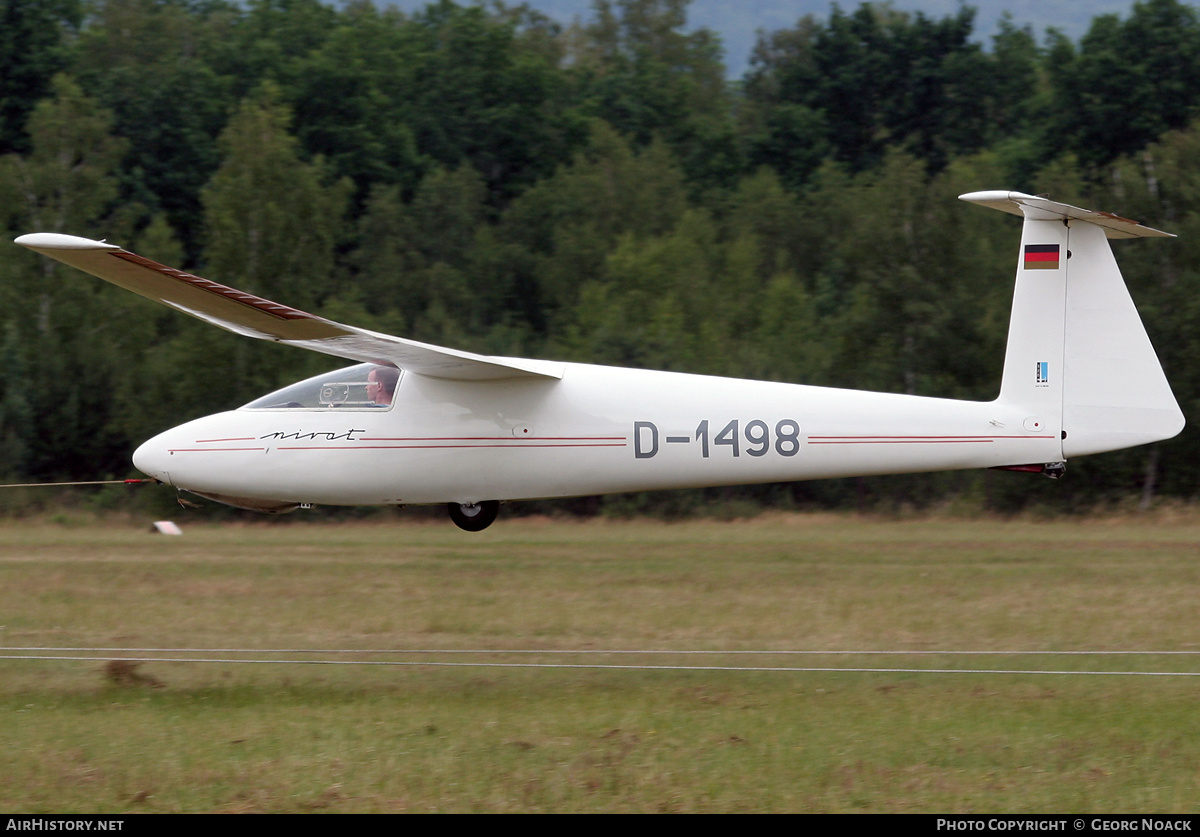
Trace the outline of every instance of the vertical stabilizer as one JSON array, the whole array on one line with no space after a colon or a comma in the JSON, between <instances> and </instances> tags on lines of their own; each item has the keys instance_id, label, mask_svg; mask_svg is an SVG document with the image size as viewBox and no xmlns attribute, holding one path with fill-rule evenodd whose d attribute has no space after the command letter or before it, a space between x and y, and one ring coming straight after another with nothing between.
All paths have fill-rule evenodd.
<instances>
[{"instance_id":1,"label":"vertical stabilizer","mask_svg":"<svg viewBox=\"0 0 1200 837\"><path fill-rule=\"evenodd\" d=\"M1023 230L1000 396L1002 402L1020 404L1037 420L1043 421L1043 430L1058 433L1062 428L1066 301L1067 295L1068 229L1061 221L1026 217Z\"/></svg>"},{"instance_id":2,"label":"vertical stabilizer","mask_svg":"<svg viewBox=\"0 0 1200 837\"><path fill-rule=\"evenodd\" d=\"M1170 235L1112 214L1091 211L1016 192L981 192L962 195L962 199L1023 216L1024 224L1000 399L1002 403L1019 405L1061 437L1063 458L1130 447L1174 437L1185 422L1112 254L1108 238L1161 237Z\"/></svg>"}]
</instances>

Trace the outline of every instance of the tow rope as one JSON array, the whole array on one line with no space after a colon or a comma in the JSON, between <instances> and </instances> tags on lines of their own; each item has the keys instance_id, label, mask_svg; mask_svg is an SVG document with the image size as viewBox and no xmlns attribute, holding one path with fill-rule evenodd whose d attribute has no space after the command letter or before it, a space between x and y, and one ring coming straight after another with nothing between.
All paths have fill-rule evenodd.
<instances>
[{"instance_id":1,"label":"tow rope","mask_svg":"<svg viewBox=\"0 0 1200 837\"><path fill-rule=\"evenodd\" d=\"M58 486L79 486L98 485L121 484L129 485L149 483L154 483L159 481L153 478L143 478L141 479L107 480L101 481L46 482L42 483L0 484L0 488L24 488Z\"/></svg>"}]
</instances>

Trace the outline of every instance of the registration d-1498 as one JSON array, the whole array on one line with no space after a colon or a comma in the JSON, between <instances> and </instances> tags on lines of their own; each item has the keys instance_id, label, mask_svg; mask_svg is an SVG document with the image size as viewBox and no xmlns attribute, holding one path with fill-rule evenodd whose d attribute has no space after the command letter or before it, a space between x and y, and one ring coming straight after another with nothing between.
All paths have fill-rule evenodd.
<instances>
[{"instance_id":1,"label":"registration d-1498","mask_svg":"<svg viewBox=\"0 0 1200 837\"><path fill-rule=\"evenodd\" d=\"M647 421L634 421L634 454L639 460L655 457L663 447L673 445L687 445L696 447L703 458L725 455L737 458L744 454L754 457L762 457L772 452L783 457L795 456L800 450L800 425L795 419L781 419L772 425L760 418L743 422L735 418L717 429L718 424L705 419L699 422L693 433L686 435L663 435L655 423Z\"/></svg>"}]
</instances>

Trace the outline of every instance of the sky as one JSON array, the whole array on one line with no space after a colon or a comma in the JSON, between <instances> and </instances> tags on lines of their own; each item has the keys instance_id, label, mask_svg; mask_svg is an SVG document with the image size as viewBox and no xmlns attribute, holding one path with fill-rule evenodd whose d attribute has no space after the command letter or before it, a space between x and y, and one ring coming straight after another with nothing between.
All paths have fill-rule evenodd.
<instances>
[{"instance_id":1,"label":"sky","mask_svg":"<svg viewBox=\"0 0 1200 837\"><path fill-rule=\"evenodd\" d=\"M720 34L725 48L725 60L730 78L740 78L744 73L759 30L768 31L792 27L800 17L809 14L826 19L833 4L828 0L692 0L689 10L689 26L710 28ZM988 45L1002 14L1008 12L1018 26L1030 25L1040 40L1047 28L1054 27L1076 41L1086 32L1093 17L1102 14L1127 15L1133 4L1130 0L972 0L967 4L977 8L975 34L977 39ZM532 7L565 24L576 18L587 20L590 16L591 0L524 0ZM891 7L904 11L924 13L927 17L940 18L957 13L960 0L892 0ZM423 7L429 0L376 0L377 5L389 5L409 11ZM846 12L858 8L859 0L844 0L839 4ZM519 0L508 0L515 6Z\"/></svg>"}]
</instances>

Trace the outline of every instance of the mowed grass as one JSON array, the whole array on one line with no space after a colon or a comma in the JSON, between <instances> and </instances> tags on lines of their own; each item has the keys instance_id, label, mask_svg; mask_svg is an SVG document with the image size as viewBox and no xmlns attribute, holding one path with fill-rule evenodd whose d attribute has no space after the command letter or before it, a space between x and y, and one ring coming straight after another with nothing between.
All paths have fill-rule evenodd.
<instances>
[{"instance_id":1,"label":"mowed grass","mask_svg":"<svg viewBox=\"0 0 1200 837\"><path fill-rule=\"evenodd\" d=\"M1200 789L1200 678L1070 674L779 672L147 662L117 683L99 661L0 660L0 809L16 812L608 811L1195 812ZM0 638L4 646L744 651L921 651L922 656L594 655L394 656L405 661L822 667L1200 671L1200 656L1046 657L1039 650L1200 651L1200 514L1050 522L927 520L888 521L849 516L772 516L734 523L505 520L475 536L445 524L211 525L185 520L183 538L150 535L140 525L59 527L11 521L0 526ZM965 657L936 653L955 650L1022 652L1011 656Z\"/></svg>"}]
</instances>

